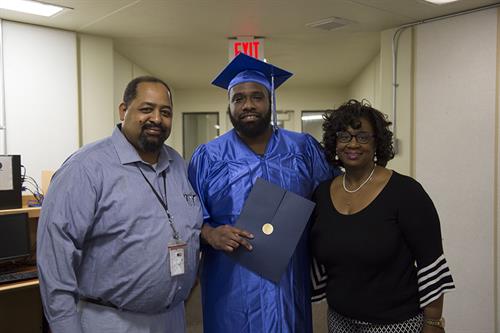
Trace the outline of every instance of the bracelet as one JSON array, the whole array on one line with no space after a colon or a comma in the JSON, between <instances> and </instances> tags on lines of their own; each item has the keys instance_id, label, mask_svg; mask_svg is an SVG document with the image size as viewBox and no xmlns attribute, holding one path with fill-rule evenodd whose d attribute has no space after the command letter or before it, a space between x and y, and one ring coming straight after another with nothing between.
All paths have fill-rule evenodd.
<instances>
[{"instance_id":1,"label":"bracelet","mask_svg":"<svg viewBox=\"0 0 500 333\"><path fill-rule=\"evenodd\" d=\"M423 323L430 326L431 326L440 328L444 330L445 326L445 319L442 317L438 319L426 318L424 316Z\"/></svg>"}]
</instances>

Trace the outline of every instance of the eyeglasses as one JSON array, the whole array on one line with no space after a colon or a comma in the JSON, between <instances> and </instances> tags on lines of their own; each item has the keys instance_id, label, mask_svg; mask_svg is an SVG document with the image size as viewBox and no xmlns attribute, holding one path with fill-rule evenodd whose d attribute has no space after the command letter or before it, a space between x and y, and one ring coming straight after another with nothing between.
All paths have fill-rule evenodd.
<instances>
[{"instance_id":1,"label":"eyeglasses","mask_svg":"<svg viewBox=\"0 0 500 333\"><path fill-rule=\"evenodd\" d=\"M354 136L359 144L367 144L374 135L367 132L359 132L356 134L351 134L350 132L346 131L340 131L336 133L338 143L339 142L344 143L349 143L352 139Z\"/></svg>"}]
</instances>

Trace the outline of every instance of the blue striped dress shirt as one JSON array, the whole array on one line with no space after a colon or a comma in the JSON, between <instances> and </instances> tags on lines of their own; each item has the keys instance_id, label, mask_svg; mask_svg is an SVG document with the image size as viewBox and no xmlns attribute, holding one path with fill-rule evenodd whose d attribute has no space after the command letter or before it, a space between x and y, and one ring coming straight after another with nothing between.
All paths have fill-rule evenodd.
<instances>
[{"instance_id":1,"label":"blue striped dress shirt","mask_svg":"<svg viewBox=\"0 0 500 333\"><path fill-rule=\"evenodd\" d=\"M185 300L195 280L199 255L199 234L202 222L200 203L187 179L185 162L177 152L165 145L161 150L156 168L143 162L135 149L126 139L118 126L110 137L85 146L68 158L54 176L43 205L38 227L37 256L42 299L46 316L54 333L65 332L77 333L81 331L76 305L80 297L98 298L111 303L123 310L146 314L161 313ZM172 229L167 220L165 211L141 173L140 169L162 198L166 195L169 210L182 240L187 243L185 274L171 278L169 261L168 246L173 239Z\"/></svg>"}]
</instances>

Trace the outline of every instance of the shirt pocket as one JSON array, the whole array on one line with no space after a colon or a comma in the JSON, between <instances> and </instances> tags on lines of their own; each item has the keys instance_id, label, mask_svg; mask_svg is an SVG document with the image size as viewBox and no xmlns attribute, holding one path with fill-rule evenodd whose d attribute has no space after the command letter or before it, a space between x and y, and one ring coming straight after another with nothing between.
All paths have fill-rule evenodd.
<instances>
[{"instance_id":1,"label":"shirt pocket","mask_svg":"<svg viewBox=\"0 0 500 333\"><path fill-rule=\"evenodd\" d=\"M201 228L203 220L202 211L200 200L197 194L193 191L184 191L182 196L184 203L184 208L188 219L186 222L188 227L199 231Z\"/></svg>"}]
</instances>

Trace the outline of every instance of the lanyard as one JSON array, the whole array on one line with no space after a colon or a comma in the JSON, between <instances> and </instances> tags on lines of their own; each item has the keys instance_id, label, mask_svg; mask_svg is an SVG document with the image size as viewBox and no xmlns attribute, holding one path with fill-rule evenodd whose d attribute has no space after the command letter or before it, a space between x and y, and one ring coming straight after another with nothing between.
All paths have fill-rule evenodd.
<instances>
[{"instance_id":1,"label":"lanyard","mask_svg":"<svg viewBox=\"0 0 500 333\"><path fill-rule=\"evenodd\" d=\"M163 181L164 187L164 199L165 197L164 201L159 194L150 182L146 177L140 167L136 164L136 166L145 180L151 188L157 199L164 209L173 232L173 236L176 241L180 240L180 238L179 234L175 228L173 221L173 219L168 209L167 197L166 188L166 180L165 171L162 172Z\"/></svg>"}]
</instances>

